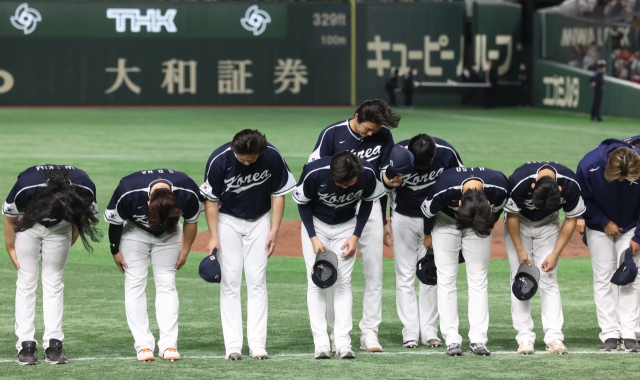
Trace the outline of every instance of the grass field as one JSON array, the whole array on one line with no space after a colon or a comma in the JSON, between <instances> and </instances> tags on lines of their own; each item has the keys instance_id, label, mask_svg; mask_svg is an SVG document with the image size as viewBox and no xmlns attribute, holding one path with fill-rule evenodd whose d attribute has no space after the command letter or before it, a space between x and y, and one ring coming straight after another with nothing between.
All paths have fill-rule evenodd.
<instances>
[{"instance_id":1,"label":"grass field","mask_svg":"<svg viewBox=\"0 0 640 380\"><path fill-rule=\"evenodd\" d=\"M446 358L442 349L419 348L411 351L401 348L401 326L395 310L395 285L392 260L385 260L383 319L379 335L386 354L358 354L356 361L313 361L313 346L306 305L306 284L303 258L271 258L268 270L270 311L267 347L272 359L263 363L255 361L227 362L221 359L224 352L220 319L218 286L203 282L196 273L201 254L193 253L185 267L177 273L181 305L179 349L185 360L175 363L137 363L134 359L133 340L127 326L124 310L123 279L112 260L105 240L89 255L79 246L73 247L65 274L65 347L71 363L65 366L40 365L23 369L15 363L13 308L16 275L7 254L0 257L0 351L0 378L187 378L202 377L239 378L534 378L610 378L618 371L638 363L639 356L627 354L598 354L599 339L592 293L591 267L588 258L562 260L559 274L565 317L564 331L570 355L562 357L540 354L525 358L515 355L516 344L510 316L508 264L505 260L493 260L490 267L490 323L488 347L495 353L489 358L477 358L467 354L459 358ZM60 108L0 108L0 130L3 141L0 157L0 196L5 197L19 172L32 165L44 163L64 163L84 169L97 184L99 205L103 210L120 178L137 170L167 167L186 172L200 184L208 155L242 128L259 128L283 154L294 174L298 177L322 127L351 115L352 108ZM401 109L401 126L393 132L396 142L424 132L447 140L457 148L466 166L487 166L510 174L518 165L531 160L556 160L572 168L588 150L607 137L622 138L637 134L637 120L609 118L605 124L590 123L586 115L529 109L483 110L447 109ZM361 313L362 291L361 266L357 263L353 278L354 300L354 329L351 336L356 347L359 334L357 326ZM458 282L461 333L467 345L466 284L463 264ZM544 350L539 312L539 300L536 296L534 311L539 353ZM298 219L294 203L287 197L286 219ZM41 293L38 297L37 340L42 336ZM153 282L149 282L148 291L151 321L154 314ZM199 229L207 229L202 217Z\"/></svg>"}]
</instances>

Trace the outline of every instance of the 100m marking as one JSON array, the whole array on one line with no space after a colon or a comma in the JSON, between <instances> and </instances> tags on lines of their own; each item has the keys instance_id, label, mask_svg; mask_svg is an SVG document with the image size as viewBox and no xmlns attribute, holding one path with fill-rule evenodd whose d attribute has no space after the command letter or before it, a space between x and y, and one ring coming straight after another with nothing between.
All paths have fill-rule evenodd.
<instances>
[{"instance_id":1,"label":"100m marking","mask_svg":"<svg viewBox=\"0 0 640 380\"><path fill-rule=\"evenodd\" d=\"M338 35L322 35L320 36L322 45L333 46L342 46L347 45L347 37Z\"/></svg>"}]
</instances>

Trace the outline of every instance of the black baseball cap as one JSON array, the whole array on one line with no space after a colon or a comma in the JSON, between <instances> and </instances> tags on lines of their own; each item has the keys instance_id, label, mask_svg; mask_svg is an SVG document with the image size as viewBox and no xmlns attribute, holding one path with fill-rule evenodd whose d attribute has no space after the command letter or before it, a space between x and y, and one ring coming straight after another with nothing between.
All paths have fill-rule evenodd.
<instances>
[{"instance_id":1,"label":"black baseball cap","mask_svg":"<svg viewBox=\"0 0 640 380\"><path fill-rule=\"evenodd\" d=\"M538 267L534 265L529 266L524 261L520 266L514 278L514 281L512 287L512 292L516 298L522 301L530 300L536 293L538 288L540 273L540 271Z\"/></svg>"},{"instance_id":2,"label":"black baseball cap","mask_svg":"<svg viewBox=\"0 0 640 380\"><path fill-rule=\"evenodd\" d=\"M409 174L412 169L414 158L412 153L407 149L399 145L395 145L392 149L389 157L390 161L388 166L386 170L386 178L391 179L399 175Z\"/></svg>"},{"instance_id":3,"label":"black baseball cap","mask_svg":"<svg viewBox=\"0 0 640 380\"><path fill-rule=\"evenodd\" d=\"M328 288L335 284L337 280L338 256L332 251L326 250L324 256L320 249L316 255L316 259L312 269L312 280L319 288Z\"/></svg>"},{"instance_id":4,"label":"black baseball cap","mask_svg":"<svg viewBox=\"0 0 640 380\"><path fill-rule=\"evenodd\" d=\"M435 264L434 255L433 249L429 248L427 251L426 255L419 260L416 265L416 275L420 282L426 285L437 285L437 268Z\"/></svg>"},{"instance_id":5,"label":"black baseball cap","mask_svg":"<svg viewBox=\"0 0 640 380\"><path fill-rule=\"evenodd\" d=\"M638 269L633 257L633 251L631 247L629 247L621 253L620 260L621 264L612 277L610 281L612 283L619 286L624 286L634 282L636 278L638 273Z\"/></svg>"},{"instance_id":6,"label":"black baseball cap","mask_svg":"<svg viewBox=\"0 0 640 380\"><path fill-rule=\"evenodd\" d=\"M217 248L214 248L213 252L209 255L203 258L200 263L199 268L199 275L206 281L212 283L221 283L221 268L219 262L217 258L218 254Z\"/></svg>"}]
</instances>

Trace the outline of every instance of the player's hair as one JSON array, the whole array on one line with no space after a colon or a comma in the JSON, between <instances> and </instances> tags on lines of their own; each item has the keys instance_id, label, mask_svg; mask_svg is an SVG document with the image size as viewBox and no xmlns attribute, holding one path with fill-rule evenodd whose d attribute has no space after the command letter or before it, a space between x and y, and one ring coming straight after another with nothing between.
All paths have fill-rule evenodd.
<instances>
[{"instance_id":1,"label":"player's hair","mask_svg":"<svg viewBox=\"0 0 640 380\"><path fill-rule=\"evenodd\" d=\"M55 219L60 221L64 220L76 227L85 249L90 252L94 252L88 240L98 243L103 234L97 227L99 221L95 216L93 210L93 197L88 196L85 189L74 185L70 182L67 170L61 166L56 168L43 170L43 176L46 182L46 186L40 187L35 196L28 204L24 213L15 221L14 228L15 232L22 232L31 228L37 223L41 223L45 219Z\"/></svg>"},{"instance_id":2,"label":"player's hair","mask_svg":"<svg viewBox=\"0 0 640 380\"><path fill-rule=\"evenodd\" d=\"M618 179L623 178L628 180L638 178L640 177L640 157L632 148L623 146L612 151L609 156L604 174L605 179L610 182Z\"/></svg>"},{"instance_id":3,"label":"player's hair","mask_svg":"<svg viewBox=\"0 0 640 380\"><path fill-rule=\"evenodd\" d=\"M265 135L258 130L244 129L235 135L231 143L231 149L237 154L261 154L265 152L267 148L267 140Z\"/></svg>"},{"instance_id":4,"label":"player's hair","mask_svg":"<svg viewBox=\"0 0 640 380\"><path fill-rule=\"evenodd\" d=\"M150 196L147 218L149 226L152 230L160 226L167 233L172 234L177 232L179 219L182 214L182 211L175 195L172 190L165 188L158 188L153 191Z\"/></svg>"},{"instance_id":5,"label":"player's hair","mask_svg":"<svg viewBox=\"0 0 640 380\"><path fill-rule=\"evenodd\" d=\"M360 174L365 170L363 165L355 154L348 151L344 151L336 154L333 157L330 164L330 168L331 178L337 183L345 185L351 182Z\"/></svg>"},{"instance_id":6,"label":"player's hair","mask_svg":"<svg viewBox=\"0 0 640 380\"><path fill-rule=\"evenodd\" d=\"M379 99L374 99L372 100L366 100L358 106L355 112L358 115L357 120L360 124L366 121L379 125L385 126L389 128L397 128L401 118L397 113L396 114L386 101Z\"/></svg>"},{"instance_id":7,"label":"player's hair","mask_svg":"<svg viewBox=\"0 0 640 380\"><path fill-rule=\"evenodd\" d=\"M559 209L561 198L559 187L555 179L550 176L543 176L536 181L535 186L532 192L532 200L535 207L539 209L545 209L551 211L556 211Z\"/></svg>"},{"instance_id":8,"label":"player's hair","mask_svg":"<svg viewBox=\"0 0 640 380\"><path fill-rule=\"evenodd\" d=\"M413 154L414 160L414 166L421 169L425 169L430 167L436 152L436 144L434 138L426 134L418 134L411 139L408 145L409 151Z\"/></svg>"},{"instance_id":9,"label":"player's hair","mask_svg":"<svg viewBox=\"0 0 640 380\"><path fill-rule=\"evenodd\" d=\"M489 236L495 223L490 206L486 197L483 191L470 189L463 194L460 207L456 213L456 228L459 230L470 228L476 233L476 235L482 238Z\"/></svg>"},{"instance_id":10,"label":"player's hair","mask_svg":"<svg viewBox=\"0 0 640 380\"><path fill-rule=\"evenodd\" d=\"M630 140L628 143L636 148L640 149L640 139L636 139L634 140Z\"/></svg>"}]
</instances>

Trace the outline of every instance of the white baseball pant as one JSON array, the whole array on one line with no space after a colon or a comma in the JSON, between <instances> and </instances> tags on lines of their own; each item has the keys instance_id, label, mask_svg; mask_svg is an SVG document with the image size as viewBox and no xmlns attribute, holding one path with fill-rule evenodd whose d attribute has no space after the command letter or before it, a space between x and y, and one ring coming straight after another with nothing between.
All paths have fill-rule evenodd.
<instances>
[{"instance_id":1,"label":"white baseball pant","mask_svg":"<svg viewBox=\"0 0 640 380\"><path fill-rule=\"evenodd\" d=\"M358 243L358 249L360 252L363 270L364 284L363 305L362 318L359 325L362 334L370 332L378 333L378 327L382 319L382 285L383 241L383 226L381 206L379 200L375 200L370 215L364 228ZM328 325L333 328L334 315L333 302L328 298ZM329 298L333 295L328 294Z\"/></svg>"},{"instance_id":2,"label":"white baseball pant","mask_svg":"<svg viewBox=\"0 0 640 380\"><path fill-rule=\"evenodd\" d=\"M447 345L456 343L461 345L462 339L458 332L459 323L458 314L456 281L459 263L458 259L460 248L466 262L466 267L468 287L468 298L469 338L471 343L486 343L489 320L488 301L488 269L491 251L491 237L479 238L472 229L457 230L455 220L442 212L437 214L434 227L432 231L432 242L434 249L434 257L437 268L438 284L437 288L438 308L440 316L440 329Z\"/></svg>"},{"instance_id":3,"label":"white baseball pant","mask_svg":"<svg viewBox=\"0 0 640 380\"><path fill-rule=\"evenodd\" d=\"M34 324L36 304L36 291L38 283L40 260L42 262L43 311L44 321L43 349L47 350L50 338L62 341L64 337L62 330L63 304L63 274L69 253L71 243L72 225L66 221L62 221L54 226L47 228L40 224L36 224L31 228L25 231L16 233L15 242L16 255L20 266L16 283L15 314L15 333L18 338L16 349L20 352L23 341L35 341L35 328Z\"/></svg>"},{"instance_id":4,"label":"white baseball pant","mask_svg":"<svg viewBox=\"0 0 640 380\"><path fill-rule=\"evenodd\" d=\"M130 223L125 222L120 243L120 250L128 266L125 270L125 307L128 324L134 338L134 347L137 353L145 347L153 351L155 347L155 339L149 328L146 291L149 264L151 264L156 291L155 307L156 311L156 318L159 329L158 349L160 353L171 347L177 348L178 328L179 299L175 281L176 271L176 266L181 248L181 224L178 225L178 232L171 234L163 234L157 237Z\"/></svg>"},{"instance_id":5,"label":"white baseball pant","mask_svg":"<svg viewBox=\"0 0 640 380\"><path fill-rule=\"evenodd\" d=\"M418 340L421 335L423 345L432 339L438 338L436 320L438 316L437 299L437 285L431 286L419 282L419 289L420 295L418 300L415 292L416 264L427 253L423 244L424 238L424 219L420 217L411 217L399 214L394 212L391 221L392 232L394 237L393 244L396 281L396 295L397 313L404 327L402 331L403 341Z\"/></svg>"},{"instance_id":6,"label":"white baseball pant","mask_svg":"<svg viewBox=\"0 0 640 380\"><path fill-rule=\"evenodd\" d=\"M519 215L520 229L520 235L523 248L533 260L534 264L540 269L539 290L541 302L541 315L545 345L557 339L564 340L562 328L564 322L561 297L557 277L557 267L548 272L541 271L540 267L548 255L552 253L558 238L560 227L560 221L557 212L540 221L532 222ZM531 315L531 300L522 301L517 299L511 291L511 307L513 326L518 333L516 339L518 343L529 340L535 342L536 335L533 331L534 325ZM504 232L506 249L510 266L510 284L513 284L514 278L520 265L517 253L506 224L506 219Z\"/></svg>"},{"instance_id":7,"label":"white baseball pant","mask_svg":"<svg viewBox=\"0 0 640 380\"><path fill-rule=\"evenodd\" d=\"M249 349L266 346L268 314L268 299L266 279L267 258L268 250L265 246L270 229L270 216L269 212L254 220L247 220L220 213L218 217L218 231L220 243L219 262L221 267L220 306L222 326L226 349L237 348L243 348L243 328L241 296L242 273L244 268L245 278L247 289L247 338Z\"/></svg>"},{"instance_id":8,"label":"white baseball pant","mask_svg":"<svg viewBox=\"0 0 640 380\"><path fill-rule=\"evenodd\" d=\"M639 303L638 279L629 285L623 286L617 286L609 281L620 264L619 258L622 252L629 247L629 243L634 234L635 228L617 237L609 236L602 232L586 228L588 247L592 263L594 283L594 297L598 321L601 331L599 335L602 342L609 338L624 339L636 339L636 333L640 331L638 320L640 316ZM640 255L636 254L634 261L638 263Z\"/></svg>"},{"instance_id":9,"label":"white baseball pant","mask_svg":"<svg viewBox=\"0 0 640 380\"><path fill-rule=\"evenodd\" d=\"M314 217L313 220L316 237L320 240L327 250L333 251L338 256L338 275L336 283L327 289L322 289L313 283L311 276L316 257L307 231L303 223L301 230L302 249L306 265L308 282L307 299L311 329L313 334L315 347L330 346L330 341L327 329L328 324L326 316L331 302L332 310L337 310L333 328L334 341L337 348L351 345L350 332L352 328L352 305L351 276L355 261L355 254L348 258L342 258L342 247L348 238L352 237L356 224L356 218L342 224L332 225L327 224Z\"/></svg>"}]
</instances>

